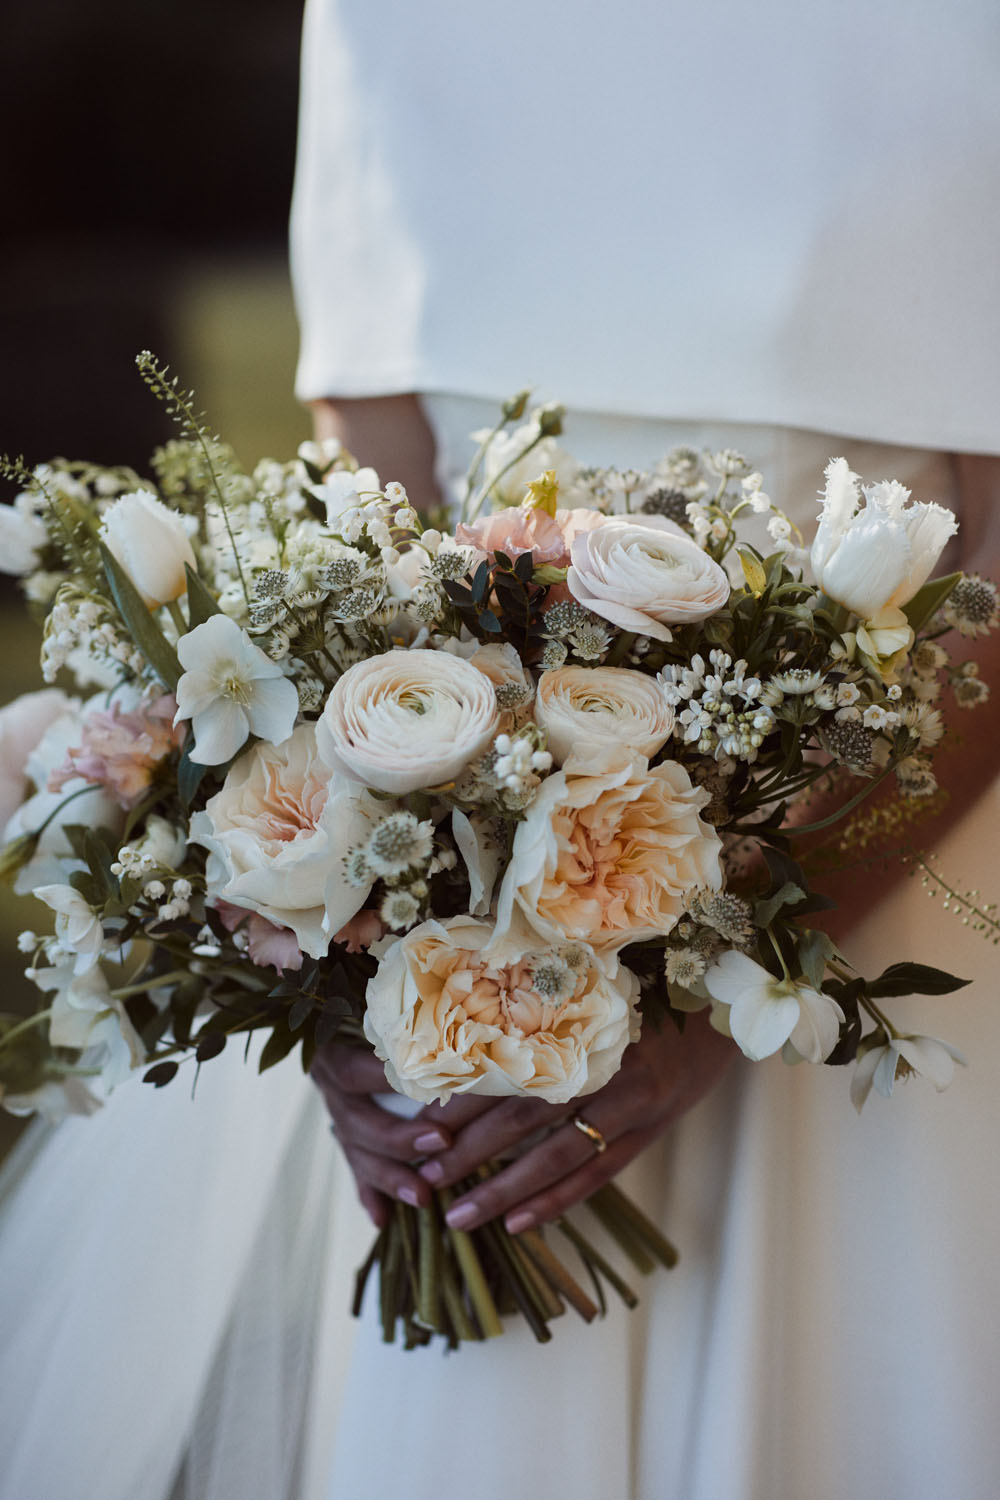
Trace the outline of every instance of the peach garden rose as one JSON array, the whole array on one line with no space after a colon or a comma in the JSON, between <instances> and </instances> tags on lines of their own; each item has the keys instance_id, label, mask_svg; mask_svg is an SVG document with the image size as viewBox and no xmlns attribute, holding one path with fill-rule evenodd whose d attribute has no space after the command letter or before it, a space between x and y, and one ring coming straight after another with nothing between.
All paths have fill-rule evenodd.
<instances>
[{"instance_id":1,"label":"peach garden rose","mask_svg":"<svg viewBox=\"0 0 1000 1500\"><path fill-rule=\"evenodd\" d=\"M710 796L692 783L684 766L669 760L651 769L643 756L605 750L573 752L560 772L547 777L515 835L510 863L499 890L497 924L501 933L522 918L547 942L578 940L604 951L670 933L685 909L690 892L697 887L720 888L722 881L720 836L699 817Z\"/></svg>"},{"instance_id":2,"label":"peach garden rose","mask_svg":"<svg viewBox=\"0 0 1000 1500\"><path fill-rule=\"evenodd\" d=\"M601 1088L617 1070L624 1048L638 1033L638 980L610 954L601 955L582 944L547 952L531 933L516 927L499 940L492 923L462 916L421 924L399 939L383 945L379 969L368 985L365 1032L385 1066L391 1088L425 1104L465 1093L493 1096L523 1095L560 1103Z\"/></svg>"},{"instance_id":3,"label":"peach garden rose","mask_svg":"<svg viewBox=\"0 0 1000 1500\"><path fill-rule=\"evenodd\" d=\"M328 951L332 938L365 904L368 889L347 883L342 862L352 846L364 841L380 810L361 786L333 772L317 750L315 724L305 723L278 747L259 741L233 765L222 788L191 821L190 841L207 847L206 885L209 904L222 900L260 915L277 926L290 929L300 949L318 959Z\"/></svg>"}]
</instances>

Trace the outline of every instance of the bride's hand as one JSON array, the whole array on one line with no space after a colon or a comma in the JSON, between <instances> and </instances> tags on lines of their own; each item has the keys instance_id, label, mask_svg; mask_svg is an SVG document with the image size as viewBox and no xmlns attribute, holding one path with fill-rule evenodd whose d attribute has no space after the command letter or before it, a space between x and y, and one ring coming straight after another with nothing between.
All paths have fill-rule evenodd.
<instances>
[{"instance_id":1,"label":"bride's hand","mask_svg":"<svg viewBox=\"0 0 1000 1500\"><path fill-rule=\"evenodd\" d=\"M331 1117L331 1127L343 1149L353 1173L362 1204L378 1228L385 1224L392 1198L420 1207L430 1203L431 1189L412 1164L453 1144L454 1131L426 1117L426 1110L412 1120L403 1119L379 1106L373 1095L390 1093L382 1063L371 1053L359 1047L333 1042L318 1050L310 1073L321 1092Z\"/></svg>"},{"instance_id":2,"label":"bride's hand","mask_svg":"<svg viewBox=\"0 0 1000 1500\"><path fill-rule=\"evenodd\" d=\"M454 1146L435 1154L420 1167L420 1176L436 1188L453 1184L499 1154L516 1147L544 1128L552 1132L491 1178L454 1201L446 1216L450 1226L466 1229L503 1215L511 1233L556 1218L609 1181L710 1089L736 1053L735 1045L709 1027L707 1010L690 1016L682 1037L668 1020L659 1033L650 1025L639 1042L626 1049L620 1070L602 1090L560 1106L523 1098L488 1101L457 1099L442 1108L433 1107L435 1121L457 1132ZM571 1122L573 1114L581 1116L607 1141L607 1149L598 1153L592 1140ZM426 1109L420 1117L427 1123L430 1112Z\"/></svg>"}]
</instances>

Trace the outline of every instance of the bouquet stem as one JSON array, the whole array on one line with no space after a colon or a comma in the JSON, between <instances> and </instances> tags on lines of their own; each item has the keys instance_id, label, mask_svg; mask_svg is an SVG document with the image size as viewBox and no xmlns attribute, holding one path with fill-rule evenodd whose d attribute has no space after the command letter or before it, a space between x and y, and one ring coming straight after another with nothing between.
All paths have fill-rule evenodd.
<instances>
[{"instance_id":1,"label":"bouquet stem","mask_svg":"<svg viewBox=\"0 0 1000 1500\"><path fill-rule=\"evenodd\" d=\"M397 1202L390 1221L378 1234L367 1259L357 1273L352 1313L359 1315L367 1283L376 1264L379 1269L379 1313L384 1341L393 1342L400 1323L405 1347L410 1349L442 1337L449 1347L502 1335L504 1312L522 1315L539 1343L551 1340L550 1323L570 1306L588 1323L606 1311L605 1284L631 1309L639 1302L635 1292L579 1225L562 1218L555 1226L579 1259L592 1286L593 1298L580 1284L575 1273L540 1230L530 1229L512 1237L498 1219L466 1232L449 1228L444 1216L453 1197L496 1169L487 1167L467 1183L435 1194L429 1207L416 1209ZM607 1185L587 1200L587 1206L626 1257L644 1275L661 1265L669 1269L677 1262L677 1251L643 1212L614 1185Z\"/></svg>"}]
</instances>

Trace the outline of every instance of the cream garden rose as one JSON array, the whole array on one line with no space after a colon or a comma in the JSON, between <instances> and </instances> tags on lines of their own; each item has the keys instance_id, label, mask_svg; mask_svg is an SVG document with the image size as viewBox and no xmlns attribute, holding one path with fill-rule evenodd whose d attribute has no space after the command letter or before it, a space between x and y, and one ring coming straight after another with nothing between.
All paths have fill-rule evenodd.
<instances>
[{"instance_id":1,"label":"cream garden rose","mask_svg":"<svg viewBox=\"0 0 1000 1500\"><path fill-rule=\"evenodd\" d=\"M665 744L673 729L674 713L657 681L641 672L625 668L565 666L542 673L537 686L535 720L547 735L547 747L557 764L562 764L574 747L582 744L603 745L624 745L649 759Z\"/></svg>"},{"instance_id":2,"label":"cream garden rose","mask_svg":"<svg viewBox=\"0 0 1000 1500\"><path fill-rule=\"evenodd\" d=\"M187 592L185 563L195 569L196 561L182 518L162 503L150 490L139 490L116 501L105 513L101 529L102 539L129 576L149 607L153 608L179 598Z\"/></svg>"},{"instance_id":3,"label":"cream garden rose","mask_svg":"<svg viewBox=\"0 0 1000 1500\"><path fill-rule=\"evenodd\" d=\"M300 948L313 958L326 954L332 938L364 905L369 887L349 884L344 875L344 860L350 848L365 841L382 810L358 785L332 771L317 749L316 725L307 722L278 747L259 742L233 765L220 792L192 819L189 839L210 851L205 872L208 902L221 900L252 911L293 932Z\"/></svg>"},{"instance_id":4,"label":"cream garden rose","mask_svg":"<svg viewBox=\"0 0 1000 1500\"><path fill-rule=\"evenodd\" d=\"M453 779L473 760L488 748L500 725L495 685L476 667L456 656L433 650L417 649L387 652L352 665L335 683L318 726L318 746L330 765L339 766L370 787L399 795L421 788L438 786Z\"/></svg>"},{"instance_id":5,"label":"cream garden rose","mask_svg":"<svg viewBox=\"0 0 1000 1500\"><path fill-rule=\"evenodd\" d=\"M693 786L685 768L670 760L650 769L645 757L603 750L573 752L560 771L546 778L515 835L511 858L499 892L497 924L501 933L522 919L550 943L581 939L600 951L670 933L685 909L690 892L700 886L717 889L721 886L721 840L699 814L710 798L706 790Z\"/></svg>"},{"instance_id":6,"label":"cream garden rose","mask_svg":"<svg viewBox=\"0 0 1000 1500\"><path fill-rule=\"evenodd\" d=\"M610 954L600 955L584 944L549 952L529 933L517 928L499 940L492 923L463 916L420 924L400 939L383 945L378 971L368 984L364 1031L385 1064L391 1088L421 1102L445 1101L454 1094L521 1095L561 1103L601 1088L617 1070L626 1044L638 1034L638 980Z\"/></svg>"},{"instance_id":7,"label":"cream garden rose","mask_svg":"<svg viewBox=\"0 0 1000 1500\"><path fill-rule=\"evenodd\" d=\"M607 519L604 524L577 535L572 542L567 582L571 594L581 604L622 629L663 641L671 640L670 625L698 623L724 607L731 587L725 571L677 525L658 515Z\"/></svg>"}]
</instances>

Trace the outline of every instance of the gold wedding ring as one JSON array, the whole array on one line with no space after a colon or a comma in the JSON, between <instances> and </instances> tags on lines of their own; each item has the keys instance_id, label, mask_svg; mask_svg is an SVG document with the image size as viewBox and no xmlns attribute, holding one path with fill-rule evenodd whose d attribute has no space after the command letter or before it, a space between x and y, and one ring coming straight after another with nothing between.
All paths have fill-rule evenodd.
<instances>
[{"instance_id":1,"label":"gold wedding ring","mask_svg":"<svg viewBox=\"0 0 1000 1500\"><path fill-rule=\"evenodd\" d=\"M594 1126L578 1114L574 1114L569 1117L570 1122L588 1138L594 1146L596 1154L602 1154L607 1148L607 1141L601 1132Z\"/></svg>"}]
</instances>

